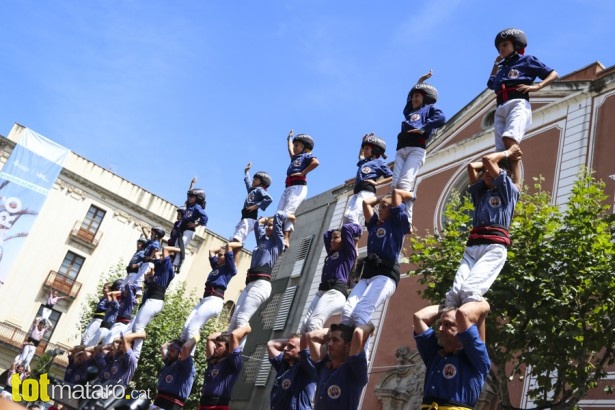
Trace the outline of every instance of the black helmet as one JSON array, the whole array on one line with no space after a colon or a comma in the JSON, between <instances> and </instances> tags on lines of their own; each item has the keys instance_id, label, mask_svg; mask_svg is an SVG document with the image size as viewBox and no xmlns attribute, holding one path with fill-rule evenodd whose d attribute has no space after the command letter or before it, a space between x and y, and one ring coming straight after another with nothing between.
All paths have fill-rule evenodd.
<instances>
[{"instance_id":1,"label":"black helmet","mask_svg":"<svg viewBox=\"0 0 615 410\"><path fill-rule=\"evenodd\" d=\"M314 148L314 141L310 135L306 134L299 134L293 138L293 143L295 142L299 142L304 145L305 148L311 150Z\"/></svg>"},{"instance_id":2,"label":"black helmet","mask_svg":"<svg viewBox=\"0 0 615 410\"><path fill-rule=\"evenodd\" d=\"M192 189L186 194L189 196L196 196L197 200L197 204L201 205L204 209L206 205L206 195L203 189L197 188L193 189Z\"/></svg>"},{"instance_id":3,"label":"black helmet","mask_svg":"<svg viewBox=\"0 0 615 410\"><path fill-rule=\"evenodd\" d=\"M114 281L112 286L111 289L113 291L121 290L120 289L121 287L124 282L124 279L118 279Z\"/></svg>"},{"instance_id":4,"label":"black helmet","mask_svg":"<svg viewBox=\"0 0 615 410\"><path fill-rule=\"evenodd\" d=\"M382 139L376 136L372 135L368 135L363 138L362 145L369 144L372 146L372 152L381 155L386 159L385 150L386 152L386 142Z\"/></svg>"},{"instance_id":5,"label":"black helmet","mask_svg":"<svg viewBox=\"0 0 615 410\"><path fill-rule=\"evenodd\" d=\"M186 207L182 205L183 206L178 207L176 211L182 213L182 214L186 211Z\"/></svg>"},{"instance_id":6,"label":"black helmet","mask_svg":"<svg viewBox=\"0 0 615 410\"><path fill-rule=\"evenodd\" d=\"M499 49L499 45L502 41L507 40L511 40L513 43L515 51L522 54L527 45L527 37L525 33L521 30L516 28L508 28L500 31L496 36L495 41L495 45L496 49Z\"/></svg>"},{"instance_id":7,"label":"black helmet","mask_svg":"<svg viewBox=\"0 0 615 410\"><path fill-rule=\"evenodd\" d=\"M435 104L437 100L438 96L437 89L433 86L429 84L423 83L419 83L414 85L408 94L407 101L410 101L413 93L417 91L422 93L424 97L423 100L425 104Z\"/></svg>"},{"instance_id":8,"label":"black helmet","mask_svg":"<svg viewBox=\"0 0 615 410\"><path fill-rule=\"evenodd\" d=\"M159 226L154 226L150 229L157 235L155 236L159 239L162 239L165 235L165 231Z\"/></svg>"},{"instance_id":9,"label":"black helmet","mask_svg":"<svg viewBox=\"0 0 615 410\"><path fill-rule=\"evenodd\" d=\"M261 180L262 184L269 188L270 184L271 186L272 180L269 174L263 171L260 171L254 174L254 178L258 178Z\"/></svg>"},{"instance_id":10,"label":"black helmet","mask_svg":"<svg viewBox=\"0 0 615 410\"><path fill-rule=\"evenodd\" d=\"M139 238L137 241L137 243L139 243L143 245L145 245L147 242L147 240L143 238Z\"/></svg>"}]
</instances>

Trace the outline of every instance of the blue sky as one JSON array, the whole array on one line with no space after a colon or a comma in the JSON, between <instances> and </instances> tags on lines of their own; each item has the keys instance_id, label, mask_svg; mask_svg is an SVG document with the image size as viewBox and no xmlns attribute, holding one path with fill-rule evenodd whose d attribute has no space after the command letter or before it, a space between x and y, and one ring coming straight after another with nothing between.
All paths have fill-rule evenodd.
<instances>
[{"instance_id":1,"label":"blue sky","mask_svg":"<svg viewBox=\"0 0 615 410\"><path fill-rule=\"evenodd\" d=\"M564 75L598 60L608 67L615 64L615 2L582 0L497 2L480 0L420 1L235 1L120 1L110 0L40 1L6 0L2 2L3 26L0 49L3 58L0 70L0 134L6 135L16 121L173 203L182 204L190 179L196 175L208 198L209 229L226 237L232 234L244 200L243 167L253 161L253 170L267 170L275 181L269 191L275 199L267 213L275 211L289 161L286 149L287 131L311 134L317 143L314 152L322 165L309 175L309 197L336 186L356 173L356 157L362 135L372 131L387 141L391 160L407 93L420 75L432 69L435 75L428 81L439 89L439 105L449 119L483 90L497 52L492 41L501 28L517 27L526 31L529 42L527 51Z\"/></svg>"}]
</instances>

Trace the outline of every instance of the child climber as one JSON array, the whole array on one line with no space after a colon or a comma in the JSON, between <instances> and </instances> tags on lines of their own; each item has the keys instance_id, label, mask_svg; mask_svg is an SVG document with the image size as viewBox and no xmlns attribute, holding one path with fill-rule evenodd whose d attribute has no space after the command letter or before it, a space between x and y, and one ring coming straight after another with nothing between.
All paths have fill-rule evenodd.
<instances>
[{"instance_id":1,"label":"child climber","mask_svg":"<svg viewBox=\"0 0 615 410\"><path fill-rule=\"evenodd\" d=\"M413 86L408 95L406 105L403 111L405 119L401 125L401 131L398 135L393 175L390 191L392 193L395 188L414 193L412 199L405 202L410 224L412 227L412 207L416 191L416 179L419 169L424 165L426 154L426 144L434 130L442 126L445 122L445 117L442 111L435 106L438 96L436 88L429 84L422 82L431 77L432 71L419 78L417 85Z\"/></svg>"}]
</instances>

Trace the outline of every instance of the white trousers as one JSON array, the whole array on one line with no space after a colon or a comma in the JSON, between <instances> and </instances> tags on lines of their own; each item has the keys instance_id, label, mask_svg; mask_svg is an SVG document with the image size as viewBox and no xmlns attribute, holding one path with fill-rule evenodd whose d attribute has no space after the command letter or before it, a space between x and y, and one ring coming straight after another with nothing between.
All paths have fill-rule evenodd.
<instances>
[{"instance_id":1,"label":"white trousers","mask_svg":"<svg viewBox=\"0 0 615 410\"><path fill-rule=\"evenodd\" d=\"M379 275L374 277L366 279L361 279L352 290L342 310L342 319L340 323L357 326L366 324L369 322L374 311L393 295L396 289L396 284L393 279L383 275Z\"/></svg>"},{"instance_id":2,"label":"white trousers","mask_svg":"<svg viewBox=\"0 0 615 410\"><path fill-rule=\"evenodd\" d=\"M187 318L184 325L181 339L186 340L200 334L201 329L209 319L217 316L221 313L223 306L223 299L216 296L209 296L201 299L200 303L195 306Z\"/></svg>"},{"instance_id":3,"label":"white trousers","mask_svg":"<svg viewBox=\"0 0 615 410\"><path fill-rule=\"evenodd\" d=\"M277 210L280 210L285 212L294 214L301 203L307 196L308 190L306 185L295 185L288 187L284 190L279 202ZM284 224L284 231L291 231L295 228L292 222L287 219Z\"/></svg>"},{"instance_id":4,"label":"white trousers","mask_svg":"<svg viewBox=\"0 0 615 410\"><path fill-rule=\"evenodd\" d=\"M272 290L271 283L266 280L257 280L248 284L241 293L237 301L234 313L229 323L228 333L229 333L238 328L244 327L248 325L251 318L259 307L266 301L269 299Z\"/></svg>"},{"instance_id":5,"label":"white trousers","mask_svg":"<svg viewBox=\"0 0 615 410\"><path fill-rule=\"evenodd\" d=\"M164 301L159 299L147 299L140 308L127 327L126 331L134 333L145 330L147 325L164 307ZM140 354L144 340L140 338L133 341L133 351L138 358Z\"/></svg>"},{"instance_id":6,"label":"white trousers","mask_svg":"<svg viewBox=\"0 0 615 410\"><path fill-rule=\"evenodd\" d=\"M100 327L101 322L102 324L102 319L100 318L93 318L86 328L83 334L82 335L81 344L84 345L89 345L89 342L93 339L96 334L96 333Z\"/></svg>"},{"instance_id":7,"label":"white trousers","mask_svg":"<svg viewBox=\"0 0 615 410\"><path fill-rule=\"evenodd\" d=\"M250 234L254 231L254 227L257 220L250 218L242 218L238 223L235 228L235 232L231 238L232 240L236 240L242 243L244 243Z\"/></svg>"},{"instance_id":8,"label":"white trousers","mask_svg":"<svg viewBox=\"0 0 615 410\"><path fill-rule=\"evenodd\" d=\"M362 205L365 199L372 198L376 196L376 194L369 191L361 191L358 193L353 195L350 199L348 203L347 207L343 216L343 224L352 223L357 224L362 227L365 226L365 220Z\"/></svg>"},{"instance_id":9,"label":"white trousers","mask_svg":"<svg viewBox=\"0 0 615 410\"><path fill-rule=\"evenodd\" d=\"M446 295L446 306L457 307L465 303L472 301L483 301L482 297L491 286L499 274L505 263L507 258L507 249L504 245L498 244L486 244L466 247L459 267L456 273L453 285L451 289Z\"/></svg>"},{"instance_id":10,"label":"white trousers","mask_svg":"<svg viewBox=\"0 0 615 410\"><path fill-rule=\"evenodd\" d=\"M127 328L127 324L119 322L115 322L112 326L109 330L109 331L105 336L103 340L103 344L106 345L110 344L115 340L113 339L119 338L121 332L122 333L126 333Z\"/></svg>"},{"instance_id":11,"label":"white trousers","mask_svg":"<svg viewBox=\"0 0 615 410\"><path fill-rule=\"evenodd\" d=\"M24 346L23 347L21 354L17 356L16 361L17 363L21 363L25 368L27 368L31 361L33 357L37 347L29 344Z\"/></svg>"},{"instance_id":12,"label":"white trousers","mask_svg":"<svg viewBox=\"0 0 615 410\"><path fill-rule=\"evenodd\" d=\"M99 328L94 336L90 341L87 346L95 346L102 342L109 332L110 329L99 327Z\"/></svg>"},{"instance_id":13,"label":"white trousers","mask_svg":"<svg viewBox=\"0 0 615 410\"><path fill-rule=\"evenodd\" d=\"M494 120L495 148L497 152L504 151L506 148L502 138L507 137L513 139L519 144L522 140L528 127L532 121L532 114L530 102L524 99L512 99L501 105L496 108Z\"/></svg>"},{"instance_id":14,"label":"white trousers","mask_svg":"<svg viewBox=\"0 0 615 410\"><path fill-rule=\"evenodd\" d=\"M182 233L182 241L183 239L184 248L187 249L188 245L191 241L194 236L195 232L196 231L186 230ZM177 253L173 261L173 265L175 266L179 266L180 262L180 255L181 254Z\"/></svg>"},{"instance_id":15,"label":"white trousers","mask_svg":"<svg viewBox=\"0 0 615 410\"><path fill-rule=\"evenodd\" d=\"M419 170L424 164L426 156L426 150L420 147L405 147L397 150L395 160L391 186L391 190L396 188L416 194L417 189L416 184L416 180ZM405 201L409 222L412 224L412 209L414 201Z\"/></svg>"},{"instance_id":16,"label":"white trousers","mask_svg":"<svg viewBox=\"0 0 615 410\"><path fill-rule=\"evenodd\" d=\"M300 333L303 333L316 330L323 328L326 321L334 315L341 313L346 301L346 295L339 291L331 289L327 291L319 290L314 297L300 326Z\"/></svg>"}]
</instances>

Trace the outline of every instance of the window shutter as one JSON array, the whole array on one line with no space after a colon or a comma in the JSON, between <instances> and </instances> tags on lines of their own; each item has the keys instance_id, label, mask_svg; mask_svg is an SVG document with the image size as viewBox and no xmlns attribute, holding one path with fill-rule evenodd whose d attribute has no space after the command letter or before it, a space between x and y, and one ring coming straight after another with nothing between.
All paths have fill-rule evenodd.
<instances>
[{"instance_id":1,"label":"window shutter","mask_svg":"<svg viewBox=\"0 0 615 410\"><path fill-rule=\"evenodd\" d=\"M305 262L307 255L308 255L312 240L312 236L308 237L304 237L301 241L292 272L290 276L291 278L295 278L300 276L302 272Z\"/></svg>"},{"instance_id":2,"label":"window shutter","mask_svg":"<svg viewBox=\"0 0 615 410\"><path fill-rule=\"evenodd\" d=\"M296 292L297 286L293 286L286 289L280 303L278 313L272 330L283 330L286 324L287 319L293 302L294 296Z\"/></svg>"},{"instance_id":3,"label":"window shutter","mask_svg":"<svg viewBox=\"0 0 615 410\"><path fill-rule=\"evenodd\" d=\"M268 359L268 353L269 352L265 351L261 360L260 366L255 382L255 386L266 386L270 372L271 364Z\"/></svg>"}]
</instances>

